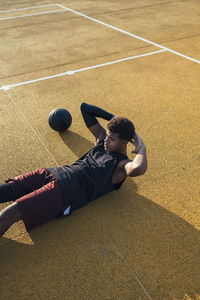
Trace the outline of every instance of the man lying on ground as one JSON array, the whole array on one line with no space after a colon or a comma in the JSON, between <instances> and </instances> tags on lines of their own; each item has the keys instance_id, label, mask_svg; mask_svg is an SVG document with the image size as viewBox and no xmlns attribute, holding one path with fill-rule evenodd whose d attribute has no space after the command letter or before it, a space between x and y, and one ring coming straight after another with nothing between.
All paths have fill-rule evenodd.
<instances>
[{"instance_id":1,"label":"man lying on ground","mask_svg":"<svg viewBox=\"0 0 200 300\"><path fill-rule=\"evenodd\" d=\"M0 236L2 236L12 224L22 219L28 231L54 218L69 215L75 210L100 197L114 190L119 189L128 176L134 177L144 174L147 168L146 148L142 140L136 132L133 123L125 117L118 117L94 105L82 103L80 107L84 121L87 127L96 139L96 145L71 165L66 165L58 167L44 168L36 170L5 180L5 183L0 184L0 203L15 201L2 210L0 214ZM128 142L132 143L136 148L131 152L136 154L135 160L130 160L127 155L127 146ZM109 121L107 125L108 130L104 130L95 117L99 117Z\"/></svg>"}]
</instances>

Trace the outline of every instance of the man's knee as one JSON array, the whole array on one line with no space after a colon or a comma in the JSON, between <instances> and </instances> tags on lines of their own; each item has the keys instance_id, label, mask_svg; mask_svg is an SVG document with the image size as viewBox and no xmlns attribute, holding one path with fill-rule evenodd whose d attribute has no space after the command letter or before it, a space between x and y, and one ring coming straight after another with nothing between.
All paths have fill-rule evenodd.
<instances>
[{"instance_id":1,"label":"man's knee","mask_svg":"<svg viewBox=\"0 0 200 300\"><path fill-rule=\"evenodd\" d=\"M2 210L0 214L0 220L3 222L7 222L12 223L16 222L21 219L22 219L22 217L20 211L18 207L18 203L16 202L13 203L5 208L5 209Z\"/></svg>"}]
</instances>

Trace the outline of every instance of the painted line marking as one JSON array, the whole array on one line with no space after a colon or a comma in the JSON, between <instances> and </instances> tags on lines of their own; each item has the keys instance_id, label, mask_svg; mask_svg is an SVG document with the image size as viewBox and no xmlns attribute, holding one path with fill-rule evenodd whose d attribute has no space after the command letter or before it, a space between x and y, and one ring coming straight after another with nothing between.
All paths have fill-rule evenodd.
<instances>
[{"instance_id":1,"label":"painted line marking","mask_svg":"<svg viewBox=\"0 0 200 300\"><path fill-rule=\"evenodd\" d=\"M32 16L47 14L58 12L64 11L64 9L60 10L62 9L59 10L49 11L46 12L36 13L26 15L16 16L5 18L0 18L0 21L12 19L27 17Z\"/></svg>"},{"instance_id":2,"label":"painted line marking","mask_svg":"<svg viewBox=\"0 0 200 300\"><path fill-rule=\"evenodd\" d=\"M120 252L116 245L115 244L110 237L108 233L104 230L99 222L95 219L94 218L93 214L91 210L91 208L88 208L92 218L99 227L104 236L106 236L111 243L114 248L117 252L118 254L127 266L133 275L135 279L140 286L143 291L149 300L153 300L149 293L147 291L145 287L140 280L137 274L136 273L128 263L127 261Z\"/></svg>"},{"instance_id":3,"label":"painted line marking","mask_svg":"<svg viewBox=\"0 0 200 300\"><path fill-rule=\"evenodd\" d=\"M22 112L20 108L14 100L12 96L9 92L6 92L11 101L16 107L19 112L28 124L40 142L44 147L54 162L55 162L56 166L59 166L58 162L56 160L47 147L38 134L27 118L23 112Z\"/></svg>"},{"instance_id":4,"label":"painted line marking","mask_svg":"<svg viewBox=\"0 0 200 300\"><path fill-rule=\"evenodd\" d=\"M68 75L69 73L70 72L74 72L70 74L72 74L83 71L96 68L105 66L113 64L120 62L129 60L137 58L151 55L166 51L167 50L159 50L157 51L156 51L149 53L138 55L122 59L113 61L111 62L101 64L85 68L80 69L73 71L68 71Z\"/></svg>"},{"instance_id":5,"label":"painted line marking","mask_svg":"<svg viewBox=\"0 0 200 300\"><path fill-rule=\"evenodd\" d=\"M53 6L60 6L57 4L50 4L48 5L34 6L22 8L14 9L0 11L0 13L8 12L15 11L23 10L30 9L39 8Z\"/></svg>"},{"instance_id":6,"label":"painted line marking","mask_svg":"<svg viewBox=\"0 0 200 300\"><path fill-rule=\"evenodd\" d=\"M28 7L31 8L41 7L52 6L58 6L64 9L65 10L70 11L83 17L89 19L93 21L101 24L115 30L123 33L130 36L143 41L147 43L155 46L164 50L162 51L153 52L156 53L166 51L170 52L187 59L196 63L200 64L200 61L175 51L163 46L133 34L103 22L93 18L89 17L88 16L59 4L49 4L51 5L46 5L40 6ZM103 64L86 68L81 69L73 71L69 71L62 73L50 76L40 78L33 80L28 81L15 84L11 85L7 85L0 88L0 90L9 90L10 88L35 82L48 79L66 75L71 75L77 72L90 69L99 67L125 60L136 58L137 57L130 57L132 58L128 58L116 61ZM21 8L17 10L28 9L28 8L27 8ZM142 56L146 56L151 54L147 54L145 55L140 55ZM136 56L139 57L141 56Z\"/></svg>"},{"instance_id":7,"label":"painted line marking","mask_svg":"<svg viewBox=\"0 0 200 300\"><path fill-rule=\"evenodd\" d=\"M20 86L40 81L54 78L66 75L72 75L78 72L80 72L88 70L105 66L121 62L125 61L142 57L148 56L167 51L163 49L161 50L160 50L144 54L134 56L113 61L101 64L88 67L80 69L67 71L62 73L57 74L45 77L38 78L33 80L23 82L10 85L2 86L0 89L1 90L8 90L14 87Z\"/></svg>"},{"instance_id":8,"label":"painted line marking","mask_svg":"<svg viewBox=\"0 0 200 300\"><path fill-rule=\"evenodd\" d=\"M106 23L90 17L86 15L72 9L71 9L59 4L57 4L58 6L63 8L66 9L66 10L74 13L88 19L100 24L101 24L115 30L130 36L145 42L155 46L163 49L177 55L187 59L189 60L197 63L200 64L200 61L192 58L190 57L173 50L172 50L168 48L158 44L150 41L141 37L130 33L121 29Z\"/></svg>"}]
</instances>

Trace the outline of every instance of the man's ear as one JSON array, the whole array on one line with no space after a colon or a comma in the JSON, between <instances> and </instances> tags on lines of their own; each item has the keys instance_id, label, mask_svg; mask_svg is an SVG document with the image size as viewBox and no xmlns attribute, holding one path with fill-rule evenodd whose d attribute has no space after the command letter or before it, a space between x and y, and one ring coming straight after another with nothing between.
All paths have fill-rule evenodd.
<instances>
[{"instance_id":1,"label":"man's ear","mask_svg":"<svg viewBox=\"0 0 200 300\"><path fill-rule=\"evenodd\" d=\"M130 141L127 140L123 140L123 144L127 145L126 144Z\"/></svg>"}]
</instances>

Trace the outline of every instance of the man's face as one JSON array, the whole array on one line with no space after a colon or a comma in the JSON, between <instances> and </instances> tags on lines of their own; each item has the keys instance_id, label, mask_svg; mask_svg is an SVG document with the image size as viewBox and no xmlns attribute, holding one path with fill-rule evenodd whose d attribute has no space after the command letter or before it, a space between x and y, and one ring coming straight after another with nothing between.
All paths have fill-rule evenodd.
<instances>
[{"instance_id":1,"label":"man's face","mask_svg":"<svg viewBox=\"0 0 200 300\"><path fill-rule=\"evenodd\" d=\"M119 138L118 134L114 133L113 133L109 130L107 130L106 133L106 138L104 140L104 149L109 152L117 151L121 150L123 145L125 141Z\"/></svg>"}]
</instances>

